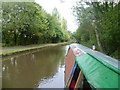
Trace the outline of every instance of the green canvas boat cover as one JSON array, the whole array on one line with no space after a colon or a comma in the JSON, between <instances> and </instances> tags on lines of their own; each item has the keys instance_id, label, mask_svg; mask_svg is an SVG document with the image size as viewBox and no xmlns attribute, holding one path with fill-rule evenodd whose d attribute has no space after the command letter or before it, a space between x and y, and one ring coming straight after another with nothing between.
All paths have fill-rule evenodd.
<instances>
[{"instance_id":1,"label":"green canvas boat cover","mask_svg":"<svg viewBox=\"0 0 120 90\"><path fill-rule=\"evenodd\" d=\"M72 45L69 46L71 47L76 46L80 48L82 50L86 52L86 54L82 55L76 57L75 60L78 65L81 69L87 80L93 87L98 88L120 88L119 83L120 85L119 81L120 83L120 71L118 63L120 62L106 55L100 53L96 51L94 51L90 49L80 45L76 44L72 44Z\"/></svg>"}]
</instances>

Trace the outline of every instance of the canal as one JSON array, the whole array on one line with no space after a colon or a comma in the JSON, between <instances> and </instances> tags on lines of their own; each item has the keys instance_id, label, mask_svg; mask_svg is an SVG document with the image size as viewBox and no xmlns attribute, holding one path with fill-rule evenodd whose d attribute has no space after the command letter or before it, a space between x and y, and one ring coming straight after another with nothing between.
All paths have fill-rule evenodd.
<instances>
[{"instance_id":1,"label":"canal","mask_svg":"<svg viewBox=\"0 0 120 90\"><path fill-rule=\"evenodd\" d=\"M65 59L65 54L68 47L69 46L55 46L57 47L52 47L39 50L33 53L28 54L24 54L13 57L5 58L3 58L2 67L2 87L5 88L64 88L64 77Z\"/></svg>"}]
</instances>

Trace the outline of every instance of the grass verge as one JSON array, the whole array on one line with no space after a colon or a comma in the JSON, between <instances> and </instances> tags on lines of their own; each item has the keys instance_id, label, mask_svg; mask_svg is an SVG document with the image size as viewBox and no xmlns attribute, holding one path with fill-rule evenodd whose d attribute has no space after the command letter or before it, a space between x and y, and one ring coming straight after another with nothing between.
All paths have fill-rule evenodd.
<instances>
[{"instance_id":1,"label":"grass verge","mask_svg":"<svg viewBox=\"0 0 120 90\"><path fill-rule=\"evenodd\" d=\"M57 46L62 45L66 45L72 43L70 42L63 42L65 43L60 43L50 44L39 46L34 47L24 48L17 49L15 50L16 49L12 50L0 51L0 55L5 56L11 55L14 54L21 52L33 50L43 48Z\"/></svg>"}]
</instances>

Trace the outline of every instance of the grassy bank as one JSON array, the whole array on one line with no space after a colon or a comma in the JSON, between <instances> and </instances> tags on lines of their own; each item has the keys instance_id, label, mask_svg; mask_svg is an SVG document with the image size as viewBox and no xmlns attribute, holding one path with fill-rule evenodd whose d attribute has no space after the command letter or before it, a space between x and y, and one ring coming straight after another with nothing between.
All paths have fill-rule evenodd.
<instances>
[{"instance_id":1,"label":"grassy bank","mask_svg":"<svg viewBox=\"0 0 120 90\"><path fill-rule=\"evenodd\" d=\"M45 48L50 47L57 46L66 45L71 43L73 42L65 42L63 43L59 43L49 44L43 45L32 47L26 48L22 48L10 50L0 51L0 55L5 56L16 54L22 52L28 51L32 50Z\"/></svg>"}]
</instances>

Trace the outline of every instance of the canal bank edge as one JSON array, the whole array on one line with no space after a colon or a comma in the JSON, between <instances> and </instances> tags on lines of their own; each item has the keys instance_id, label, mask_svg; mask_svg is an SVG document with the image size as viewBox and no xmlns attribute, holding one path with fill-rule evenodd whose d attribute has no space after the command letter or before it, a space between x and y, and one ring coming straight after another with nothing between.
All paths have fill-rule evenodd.
<instances>
[{"instance_id":1,"label":"canal bank edge","mask_svg":"<svg viewBox=\"0 0 120 90\"><path fill-rule=\"evenodd\" d=\"M54 43L40 46L32 47L27 48L23 48L15 50L14 48L14 50L0 51L0 56L2 56L3 57L12 55L21 53L27 51L35 50L44 48L58 46L67 45L75 42L64 42L62 43Z\"/></svg>"}]
</instances>

